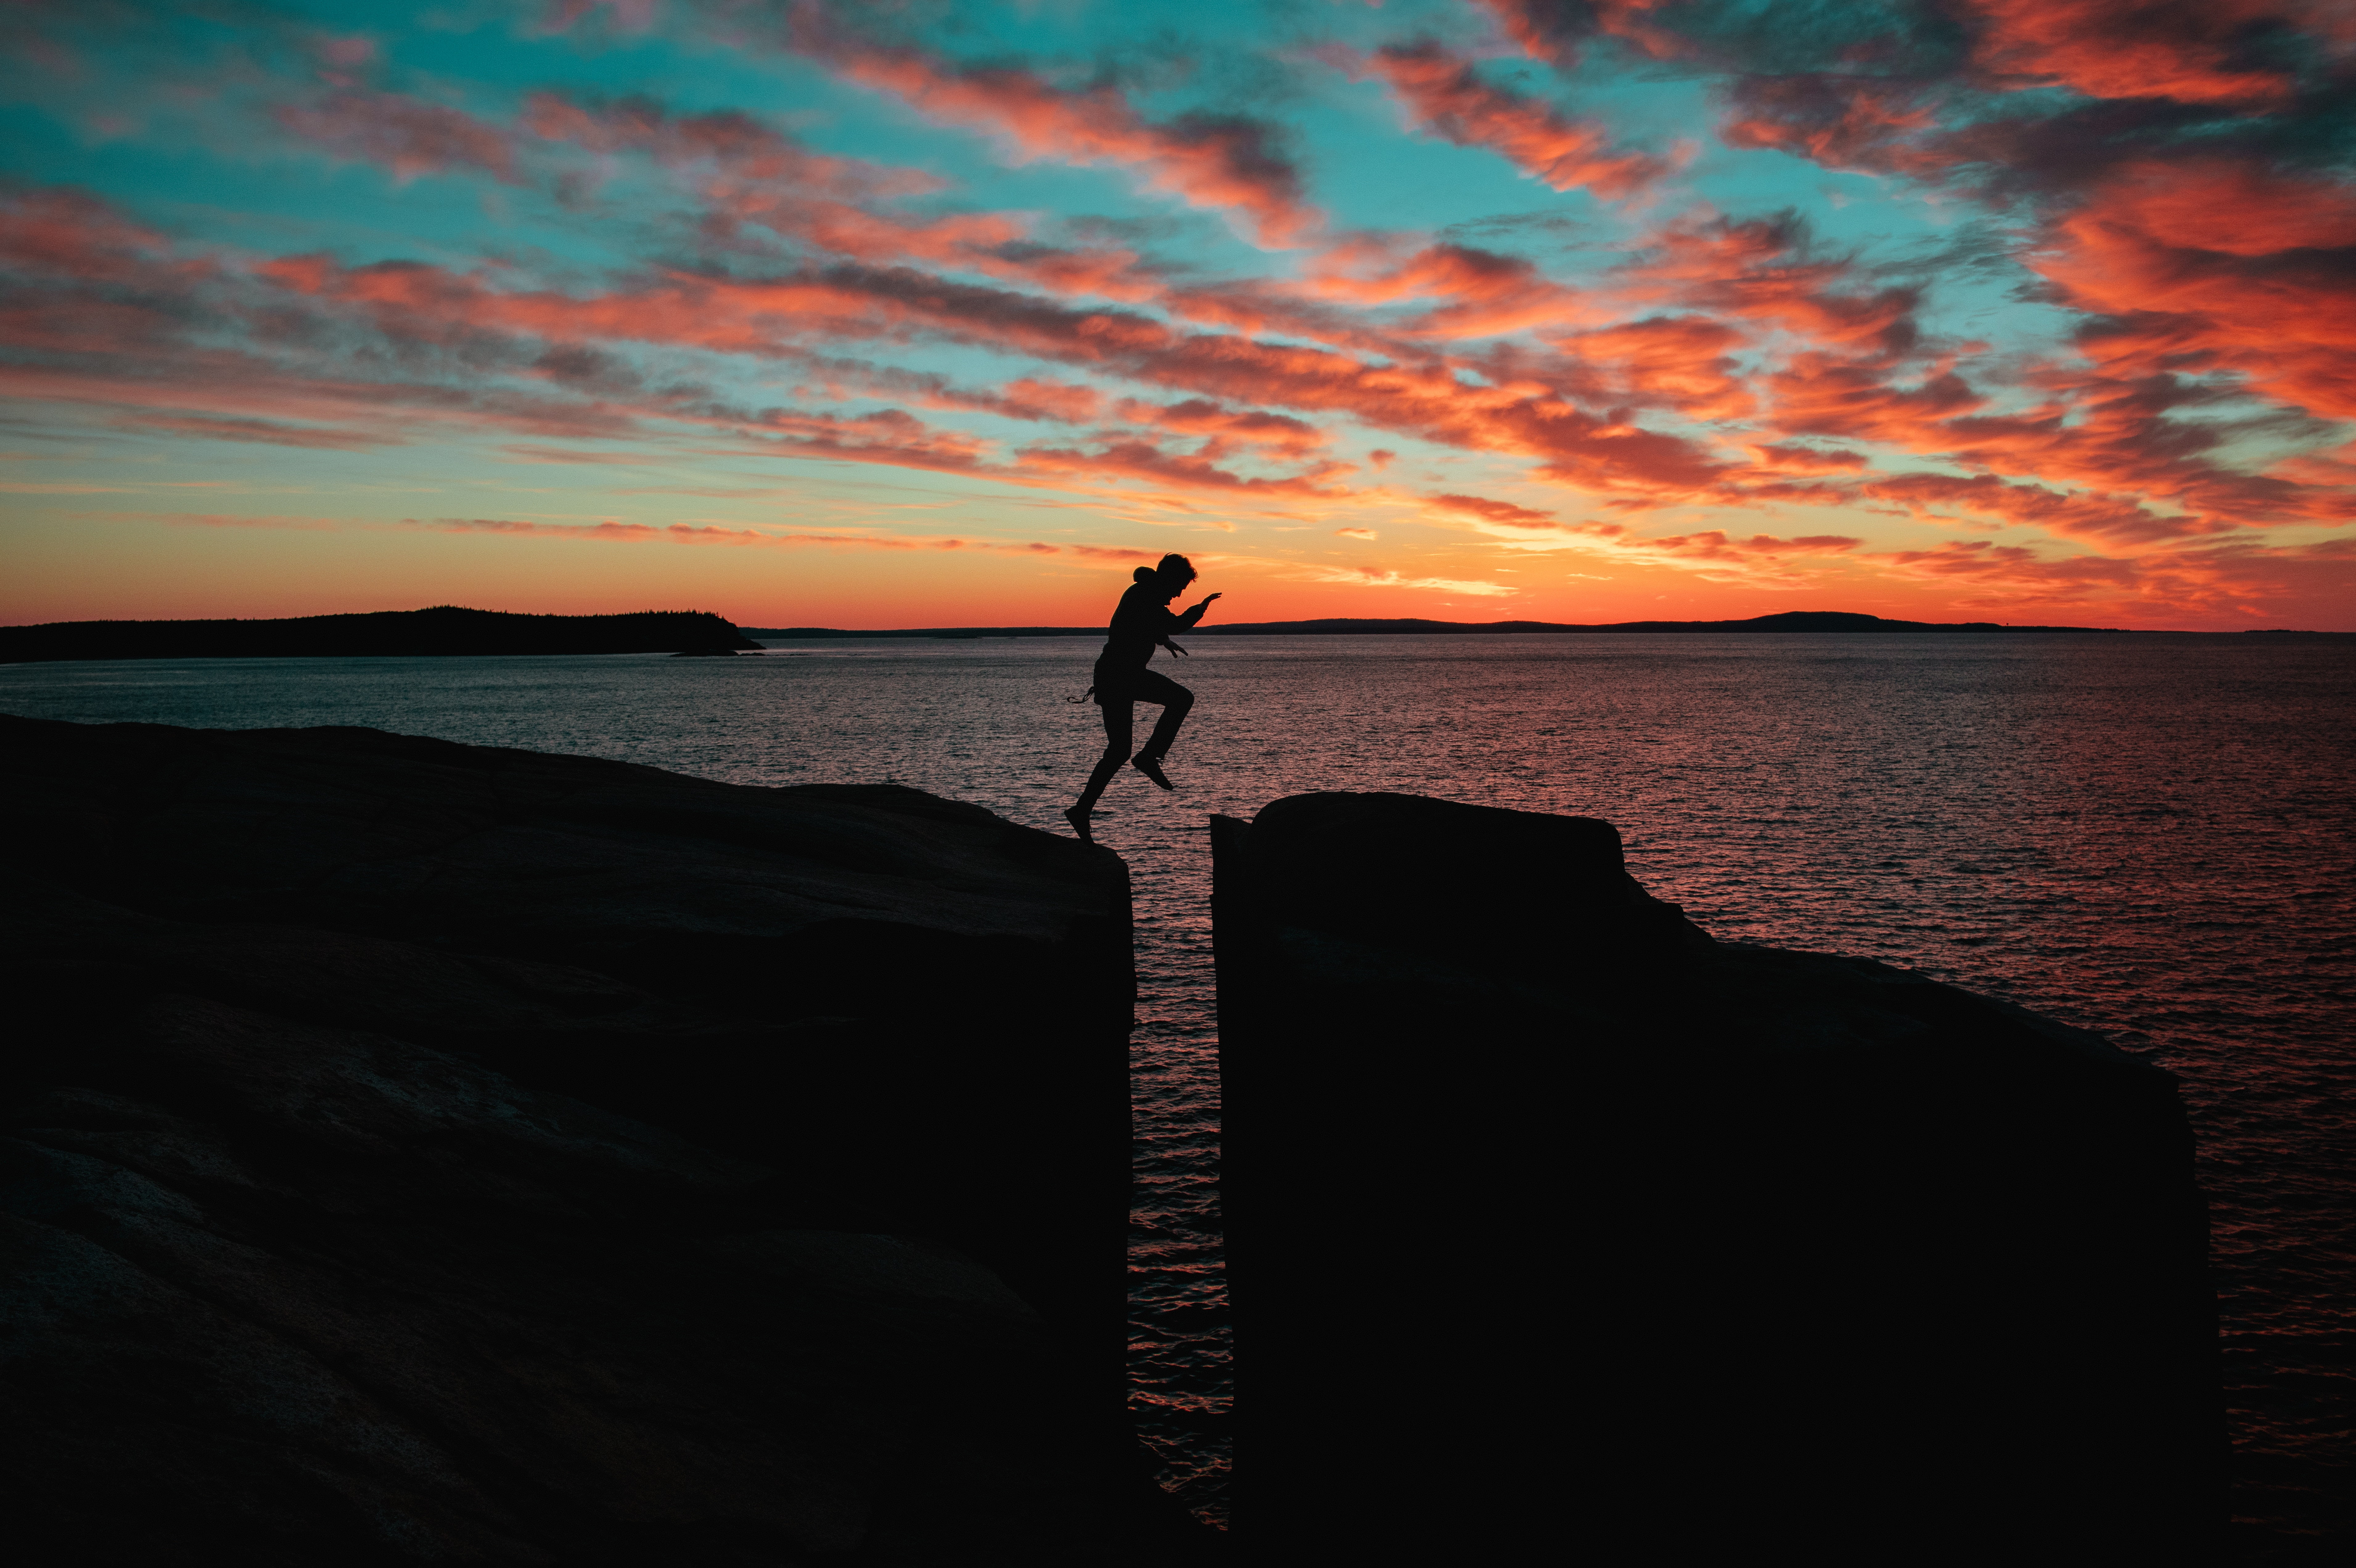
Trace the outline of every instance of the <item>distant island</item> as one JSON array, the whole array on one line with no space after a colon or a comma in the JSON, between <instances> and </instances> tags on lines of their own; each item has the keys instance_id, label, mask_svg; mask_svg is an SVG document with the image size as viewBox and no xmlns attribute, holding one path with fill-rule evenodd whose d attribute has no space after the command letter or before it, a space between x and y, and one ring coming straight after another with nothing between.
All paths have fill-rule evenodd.
<instances>
[{"instance_id":1,"label":"distant island","mask_svg":"<svg viewBox=\"0 0 2356 1568\"><path fill-rule=\"evenodd\" d=\"M723 654L760 649L720 616L704 612L657 611L594 616L514 614L444 606L417 610L268 619L84 621L0 628L0 662L177 658L645 653Z\"/></svg>"},{"instance_id":2,"label":"distant island","mask_svg":"<svg viewBox=\"0 0 2356 1568\"><path fill-rule=\"evenodd\" d=\"M131 659L662 653L722 656L765 650L760 641L890 639L1100 638L1102 625L862 629L807 627L743 628L709 612L656 611L595 616L515 614L444 606L417 610L268 619L77 621L0 628L0 663ZM1589 625L1524 620L1471 623L1410 618L1342 618L1200 625L1194 636L1486 635L1633 633L2061 634L2113 637L2266 637L2328 639L2356 639L2356 634L2263 629L2238 633L2137 632L2122 628L1905 621L1848 612L1801 611L1717 621L1641 621Z\"/></svg>"},{"instance_id":3,"label":"distant island","mask_svg":"<svg viewBox=\"0 0 2356 1568\"><path fill-rule=\"evenodd\" d=\"M1740 619L1704 621L1652 620L1601 624L1556 623L1525 620L1469 623L1412 618L1333 618L1263 623L1219 623L1198 626L1191 635L1277 635L1280 636L1618 633L2031 633L2116 636L2152 635L2217 635L2187 632L2139 633L2122 628L2062 626L2018 626L1992 622L1939 623L1889 619L1861 613L1795 610ZM745 636L773 640L896 638L958 639L1102 636L1103 627L961 628L859 630L821 628L745 628ZM2257 635L2295 636L2356 635L2301 632L2264 632Z\"/></svg>"}]
</instances>

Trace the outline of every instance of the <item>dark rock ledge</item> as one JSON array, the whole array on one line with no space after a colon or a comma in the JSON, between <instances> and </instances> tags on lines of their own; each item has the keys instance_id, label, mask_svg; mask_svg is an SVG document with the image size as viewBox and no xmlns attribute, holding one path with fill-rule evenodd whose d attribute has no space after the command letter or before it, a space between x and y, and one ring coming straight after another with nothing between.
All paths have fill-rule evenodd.
<instances>
[{"instance_id":1,"label":"dark rock ledge","mask_svg":"<svg viewBox=\"0 0 2356 1568\"><path fill-rule=\"evenodd\" d=\"M1223 1087L1223 1202L1236 1335L1237 1535L1277 1562L1489 1564L1582 1555L1619 1563L2212 1563L2222 1511L2223 1426L2205 1214L2175 1079L2084 1031L1871 961L1718 942L1628 876L1612 825L1393 795L1330 793L1278 800L1250 822L1213 819Z\"/></svg>"},{"instance_id":2,"label":"dark rock ledge","mask_svg":"<svg viewBox=\"0 0 2356 1568\"><path fill-rule=\"evenodd\" d=\"M0 1492L12 1539L75 1563L1146 1563L1195 1560L1196 1532L1145 1478L1122 1413L1130 971L1126 873L1116 856L897 787L732 788L618 763L459 746L357 729L221 732L0 719L10 820L0 1291Z\"/></svg>"}]
</instances>

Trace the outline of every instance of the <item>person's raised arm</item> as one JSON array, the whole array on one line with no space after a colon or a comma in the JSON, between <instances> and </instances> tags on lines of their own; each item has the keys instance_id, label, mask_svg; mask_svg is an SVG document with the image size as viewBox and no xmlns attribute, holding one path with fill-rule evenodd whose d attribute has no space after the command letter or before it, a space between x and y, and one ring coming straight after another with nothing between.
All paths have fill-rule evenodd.
<instances>
[{"instance_id":1,"label":"person's raised arm","mask_svg":"<svg viewBox=\"0 0 2356 1568\"><path fill-rule=\"evenodd\" d=\"M1174 615L1171 618L1179 628L1191 628L1200 621L1212 602L1221 597L1221 594L1214 593L1182 614Z\"/></svg>"}]
</instances>

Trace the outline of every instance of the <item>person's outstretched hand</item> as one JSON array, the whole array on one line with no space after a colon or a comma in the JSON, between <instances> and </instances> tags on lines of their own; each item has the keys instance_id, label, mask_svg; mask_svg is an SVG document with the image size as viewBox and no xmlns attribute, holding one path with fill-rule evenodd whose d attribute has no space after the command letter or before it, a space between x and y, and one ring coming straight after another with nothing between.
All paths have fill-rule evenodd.
<instances>
[{"instance_id":1,"label":"person's outstretched hand","mask_svg":"<svg viewBox=\"0 0 2356 1568\"><path fill-rule=\"evenodd\" d=\"M1206 609L1211 603L1223 596L1222 593L1214 593L1207 596L1200 604L1199 608Z\"/></svg>"}]
</instances>

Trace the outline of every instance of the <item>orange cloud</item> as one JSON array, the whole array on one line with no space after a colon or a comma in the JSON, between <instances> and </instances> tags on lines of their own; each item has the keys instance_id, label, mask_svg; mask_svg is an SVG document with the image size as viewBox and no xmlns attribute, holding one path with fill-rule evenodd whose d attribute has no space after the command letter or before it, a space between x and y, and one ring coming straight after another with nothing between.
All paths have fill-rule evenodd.
<instances>
[{"instance_id":1,"label":"orange cloud","mask_svg":"<svg viewBox=\"0 0 2356 1568\"><path fill-rule=\"evenodd\" d=\"M717 190L750 194L760 191L851 201L927 194L943 188L946 182L927 172L815 152L740 111L677 115L655 100L638 94L611 101L586 101L544 91L528 95L519 121L524 130L544 141L570 144L598 154L644 153L667 168L701 172Z\"/></svg>"},{"instance_id":2,"label":"orange cloud","mask_svg":"<svg viewBox=\"0 0 2356 1568\"><path fill-rule=\"evenodd\" d=\"M1806 227L1790 216L1738 221L1706 210L1672 220L1647 235L1644 245L1614 278L1614 292L1630 301L1669 300L1725 318L1780 328L1802 337L1816 347L1862 358L1890 358L1914 350L1921 335L1914 317L1922 292L1913 286L1889 286L1860 293L1842 288L1857 273L1847 258L1812 253Z\"/></svg>"},{"instance_id":3,"label":"orange cloud","mask_svg":"<svg viewBox=\"0 0 2356 1568\"><path fill-rule=\"evenodd\" d=\"M2257 65L2250 43L2266 25L2323 17L2325 8L2280 0L1965 0L1964 10L1982 24L1972 55L1980 70L2035 82L2055 82L2100 99L2165 98L2186 103L2273 106L2290 97L2296 83L2286 71Z\"/></svg>"},{"instance_id":4,"label":"orange cloud","mask_svg":"<svg viewBox=\"0 0 2356 1568\"><path fill-rule=\"evenodd\" d=\"M1950 578L1965 577L2050 591L2058 586L2082 592L2092 585L2127 586L2136 579L2136 566L2128 561L2092 555L2051 560L2029 547L1997 544L1989 541L1949 542L1926 551L1892 552L1880 558L1913 575Z\"/></svg>"},{"instance_id":5,"label":"orange cloud","mask_svg":"<svg viewBox=\"0 0 2356 1568\"><path fill-rule=\"evenodd\" d=\"M1805 157L1826 167L1919 176L1935 175L1957 164L1963 156L1941 134L1935 108L1918 99L1919 84L1891 82L1876 78L1809 73L1785 76L1747 76L1735 79L1727 89L1730 112L1719 125L1719 137L1729 147L1771 149Z\"/></svg>"},{"instance_id":6,"label":"orange cloud","mask_svg":"<svg viewBox=\"0 0 2356 1568\"><path fill-rule=\"evenodd\" d=\"M1521 591L1516 587L1483 581L1414 576L1393 570L1373 566L1313 568L1299 574L1304 580L1344 584L1355 586L1430 589L1473 596L1507 596Z\"/></svg>"},{"instance_id":7,"label":"orange cloud","mask_svg":"<svg viewBox=\"0 0 2356 1568\"><path fill-rule=\"evenodd\" d=\"M2050 558L2030 548L1958 541L1929 551L1909 551L1869 557L1874 563L1900 575L1970 591L1953 602L1958 609L1996 612L2032 609L2048 615L2062 607L2130 624L2169 626L2199 619L2303 625L2329 618L2356 593L2356 540L2281 548L2234 541L2208 546L2146 551L2132 557L2085 555Z\"/></svg>"},{"instance_id":8,"label":"orange cloud","mask_svg":"<svg viewBox=\"0 0 2356 1568\"><path fill-rule=\"evenodd\" d=\"M2051 241L2027 259L2074 306L2109 318L2083 335L2080 347L2109 375L2127 376L2211 367L2238 371L2255 392L2332 418L2356 416L2356 187L2339 180L2280 174L2244 160L2210 159L2179 164L2142 163L2122 169L2054 225Z\"/></svg>"},{"instance_id":9,"label":"orange cloud","mask_svg":"<svg viewBox=\"0 0 2356 1568\"><path fill-rule=\"evenodd\" d=\"M1647 154L1615 148L1609 132L1597 122L1569 119L1541 102L1483 81L1472 63L1428 40L1378 48L1368 62L1387 81L1414 127L1459 145L1485 147L1501 155L1527 175L1558 192L1585 188L1608 199L1622 199L1643 191L1668 172L1669 164Z\"/></svg>"},{"instance_id":10,"label":"orange cloud","mask_svg":"<svg viewBox=\"0 0 2356 1568\"><path fill-rule=\"evenodd\" d=\"M757 280L674 276L639 288L584 296L493 288L489 278L411 263L339 270L316 258L288 258L260 269L295 290L362 308L389 337L439 342L458 328L525 332L560 340L609 337L774 356L797 354L796 338L934 336L1083 366L1201 394L1340 413L1446 445L1538 456L1544 472L1599 489L1696 493L1728 468L1691 441L1587 413L1537 384L1476 385L1440 363L1375 363L1314 347L1268 343L1230 334L1189 334L1131 312L1073 309L1032 296L897 270L834 267ZM1300 489L1300 480L1265 481L1265 489Z\"/></svg>"},{"instance_id":11,"label":"orange cloud","mask_svg":"<svg viewBox=\"0 0 2356 1568\"><path fill-rule=\"evenodd\" d=\"M1572 333L1545 334L1546 339L1598 373L1591 388L1581 388L1583 395L1641 406L1665 406L1701 420L1744 419L1756 412L1757 401L1743 380L1731 351L1744 345L1743 334L1721 321L1700 316L1654 317L1615 327Z\"/></svg>"},{"instance_id":12,"label":"orange cloud","mask_svg":"<svg viewBox=\"0 0 2356 1568\"><path fill-rule=\"evenodd\" d=\"M2356 514L2356 495L2328 464L2242 473L2219 458L2235 426L2180 415L2233 390L2190 381L2161 352L2208 334L2210 363L2244 376L2327 375L2330 331L2263 340L2259 324L2211 299L2202 269L2240 268L2303 289L2330 322L2317 263L2350 229L2324 187L2264 179L2237 165L2200 194L2248 194L2252 217L2216 249L2198 248L2197 213L2152 179L2104 188L2067 219L2168 255L2201 312L2115 299L2081 338L2092 364L2032 367L2040 406L2001 413L1944 360L1925 369L1912 353L1914 292L1858 286L1851 262L1815 253L1796 224L1691 216L1663 225L1606 285L1563 308L1599 312L1625 298L1674 300L1678 313L1547 332L1545 350L1504 344L1453 359L1395 335L1296 314L1292 326L1380 344L1365 351L1189 328L1133 309L1095 308L918 270L841 263L730 274L668 273L569 294L519 284L519 272L395 263L349 268L317 254L248 263L189 254L86 199L53 194L0 198L0 258L19 305L0 315L0 341L43 349L0 370L0 392L109 405L132 423L237 440L353 446L412 439L425 422L541 438L698 436L734 451L932 468L1019 485L1097 488L1179 511L1211 495L1315 510L1344 495L1348 467L1323 459L1335 419L1467 451L1529 458L1535 475L1601 495L1612 508L1890 500L2144 544L2254 521L2330 521ZM871 392L905 403L1077 424L1114 417L1151 428L1158 439L1062 441L1001 459L991 442L890 409L862 414L745 405L679 376L642 377L619 345L752 356L799 368L832 397ZM1338 295L1444 295L1467 307L1522 309L1522 290L1565 291L1509 257L1430 245L1379 274L1312 274ZM991 390L819 350L845 343L962 343L1178 394L1168 401L1113 397L1042 371ZM1805 446L1804 437L1875 441L1987 474L2030 475L2066 489L1989 486L1941 497L1786 479L1864 473L1864 457ZM264 353L277 342L373 333L375 381L327 381ZM1767 392L1766 439L1732 462L1705 441L1643 427L1635 411L1663 406L1698 419L1745 419ZM696 129L753 160L781 154L758 126ZM691 135L646 108L630 136ZM1794 352L1759 328L1794 334L1811 346ZM2040 262L2067 273L2072 241ZM1199 438L1198 450L1170 450L1164 436ZM612 456L543 448L552 461ZM1781 358L1747 372L1743 350ZM220 349L243 330L252 350Z\"/></svg>"},{"instance_id":13,"label":"orange cloud","mask_svg":"<svg viewBox=\"0 0 2356 1568\"><path fill-rule=\"evenodd\" d=\"M1721 531L1709 531L1687 535L1620 540L1621 547L1660 552L1691 558L1738 561L1755 556L1837 554L1850 551L1866 542L1862 538L1840 535L1811 535L1784 539L1761 533L1745 540L1733 539Z\"/></svg>"},{"instance_id":14,"label":"orange cloud","mask_svg":"<svg viewBox=\"0 0 2356 1568\"><path fill-rule=\"evenodd\" d=\"M859 84L895 94L930 120L980 129L998 137L1017 159L1111 166L1130 170L1146 188L1175 196L1193 206L1234 214L1258 243L1276 250L1299 245L1324 226L1323 216L1304 200L1297 170L1279 148L1272 127L1244 116L1190 113L1159 125L1141 118L1115 86L1059 89L1026 69L959 65L919 49L872 44L840 27L817 5L802 5L794 12L794 46Z\"/></svg>"},{"instance_id":15,"label":"orange cloud","mask_svg":"<svg viewBox=\"0 0 2356 1568\"><path fill-rule=\"evenodd\" d=\"M1823 449L1781 444L1777 445L1754 445L1750 447L1758 467L1771 471L1807 474L1862 471L1867 461L1860 454L1844 449Z\"/></svg>"},{"instance_id":16,"label":"orange cloud","mask_svg":"<svg viewBox=\"0 0 2356 1568\"><path fill-rule=\"evenodd\" d=\"M1129 423L1152 425L1175 434L1207 436L1213 440L1202 456L1214 458L1234 446L1257 447L1283 459L1299 460L1321 452L1329 442L1325 433L1302 420L1255 410L1234 410L1205 399L1192 399L1172 405L1157 405L1129 398L1117 403L1113 412Z\"/></svg>"},{"instance_id":17,"label":"orange cloud","mask_svg":"<svg viewBox=\"0 0 2356 1568\"><path fill-rule=\"evenodd\" d=\"M1900 505L1917 516L1935 515L1933 508L1947 508L2072 535L2138 542L2222 532L2232 525L2211 522L2196 516L2169 516L2154 512L2129 499L2103 494L2068 494L2040 486L2008 484L1988 474L1964 479L1922 472L1895 476L1861 486L1858 493Z\"/></svg>"},{"instance_id":18,"label":"orange cloud","mask_svg":"<svg viewBox=\"0 0 2356 1568\"><path fill-rule=\"evenodd\" d=\"M1672 29L1647 19L1652 13L1671 8L1661 0L1477 0L1529 56L1569 69L1578 63L1583 44L1595 37L1615 38L1653 59L1674 59L1693 52L1691 46Z\"/></svg>"},{"instance_id":19,"label":"orange cloud","mask_svg":"<svg viewBox=\"0 0 2356 1568\"><path fill-rule=\"evenodd\" d=\"M0 198L0 262L35 277L69 278L82 284L166 284L177 279L184 286L213 278L219 270L209 259L174 257L170 241L152 229L127 220L111 206L81 191L65 188L9 192Z\"/></svg>"},{"instance_id":20,"label":"orange cloud","mask_svg":"<svg viewBox=\"0 0 2356 1568\"><path fill-rule=\"evenodd\" d=\"M1227 493L1241 498L1337 498L1346 493L1321 482L1350 473L1348 465L1318 464L1306 474L1279 478L1244 477L1217 467L1212 458L1201 454L1173 454L1145 441L1112 441L1090 452L1067 448L1030 447L1015 455L1021 467L1037 473L1140 479Z\"/></svg>"},{"instance_id":21,"label":"orange cloud","mask_svg":"<svg viewBox=\"0 0 2356 1568\"><path fill-rule=\"evenodd\" d=\"M1957 443L1946 422L1985 405L1985 398L1951 370L1933 374L1912 388L1897 386L1887 371L1827 354L1811 352L1796 355L1785 368L1767 377L1774 426L1783 433L1888 442L1919 451L1938 451Z\"/></svg>"},{"instance_id":22,"label":"orange cloud","mask_svg":"<svg viewBox=\"0 0 2356 1568\"><path fill-rule=\"evenodd\" d=\"M1005 384L1003 412L1022 411L1032 417L1068 423L1087 422L1097 418L1103 398L1092 388L1023 377Z\"/></svg>"},{"instance_id":23,"label":"orange cloud","mask_svg":"<svg viewBox=\"0 0 2356 1568\"><path fill-rule=\"evenodd\" d=\"M1601 313L1580 291L1543 278L1530 261L1449 242L1427 247L1371 275L1344 270L1367 254L1365 246L1337 247L1326 252L1299 286L1320 297L1362 305L1380 305L1402 300L1446 299L1454 301L1393 326L1389 330L1401 338L1467 339L1574 320L1597 318Z\"/></svg>"},{"instance_id":24,"label":"orange cloud","mask_svg":"<svg viewBox=\"0 0 2356 1568\"><path fill-rule=\"evenodd\" d=\"M1552 530L1563 527L1553 512L1524 508L1508 502L1462 494L1435 494L1423 498L1429 502L1446 510L1471 515L1487 522L1518 528Z\"/></svg>"},{"instance_id":25,"label":"orange cloud","mask_svg":"<svg viewBox=\"0 0 2356 1568\"><path fill-rule=\"evenodd\" d=\"M430 520L402 519L400 526L409 529L461 533L488 533L597 542L661 542L760 547L841 546L886 550L978 551L1036 556L1068 554L1079 559L1114 563L1158 561L1156 552L1114 547L953 538L920 538L892 535L769 531L682 524L651 525L605 521L592 524L569 524L499 519L445 518Z\"/></svg>"},{"instance_id":26,"label":"orange cloud","mask_svg":"<svg viewBox=\"0 0 2356 1568\"><path fill-rule=\"evenodd\" d=\"M894 209L892 202L940 190L946 183L929 173L814 152L782 133L738 112L680 115L643 96L590 103L543 91L529 97L520 123L542 141L572 145L603 155L640 153L691 188L702 204L698 231L705 241L732 239L749 227L857 260L888 263L919 260L961 267L1068 294L1089 293L1127 299L1147 299L1164 286L1126 247L1062 248L1033 242L1030 215L968 211L927 218ZM557 185L563 194L573 176Z\"/></svg>"}]
</instances>

